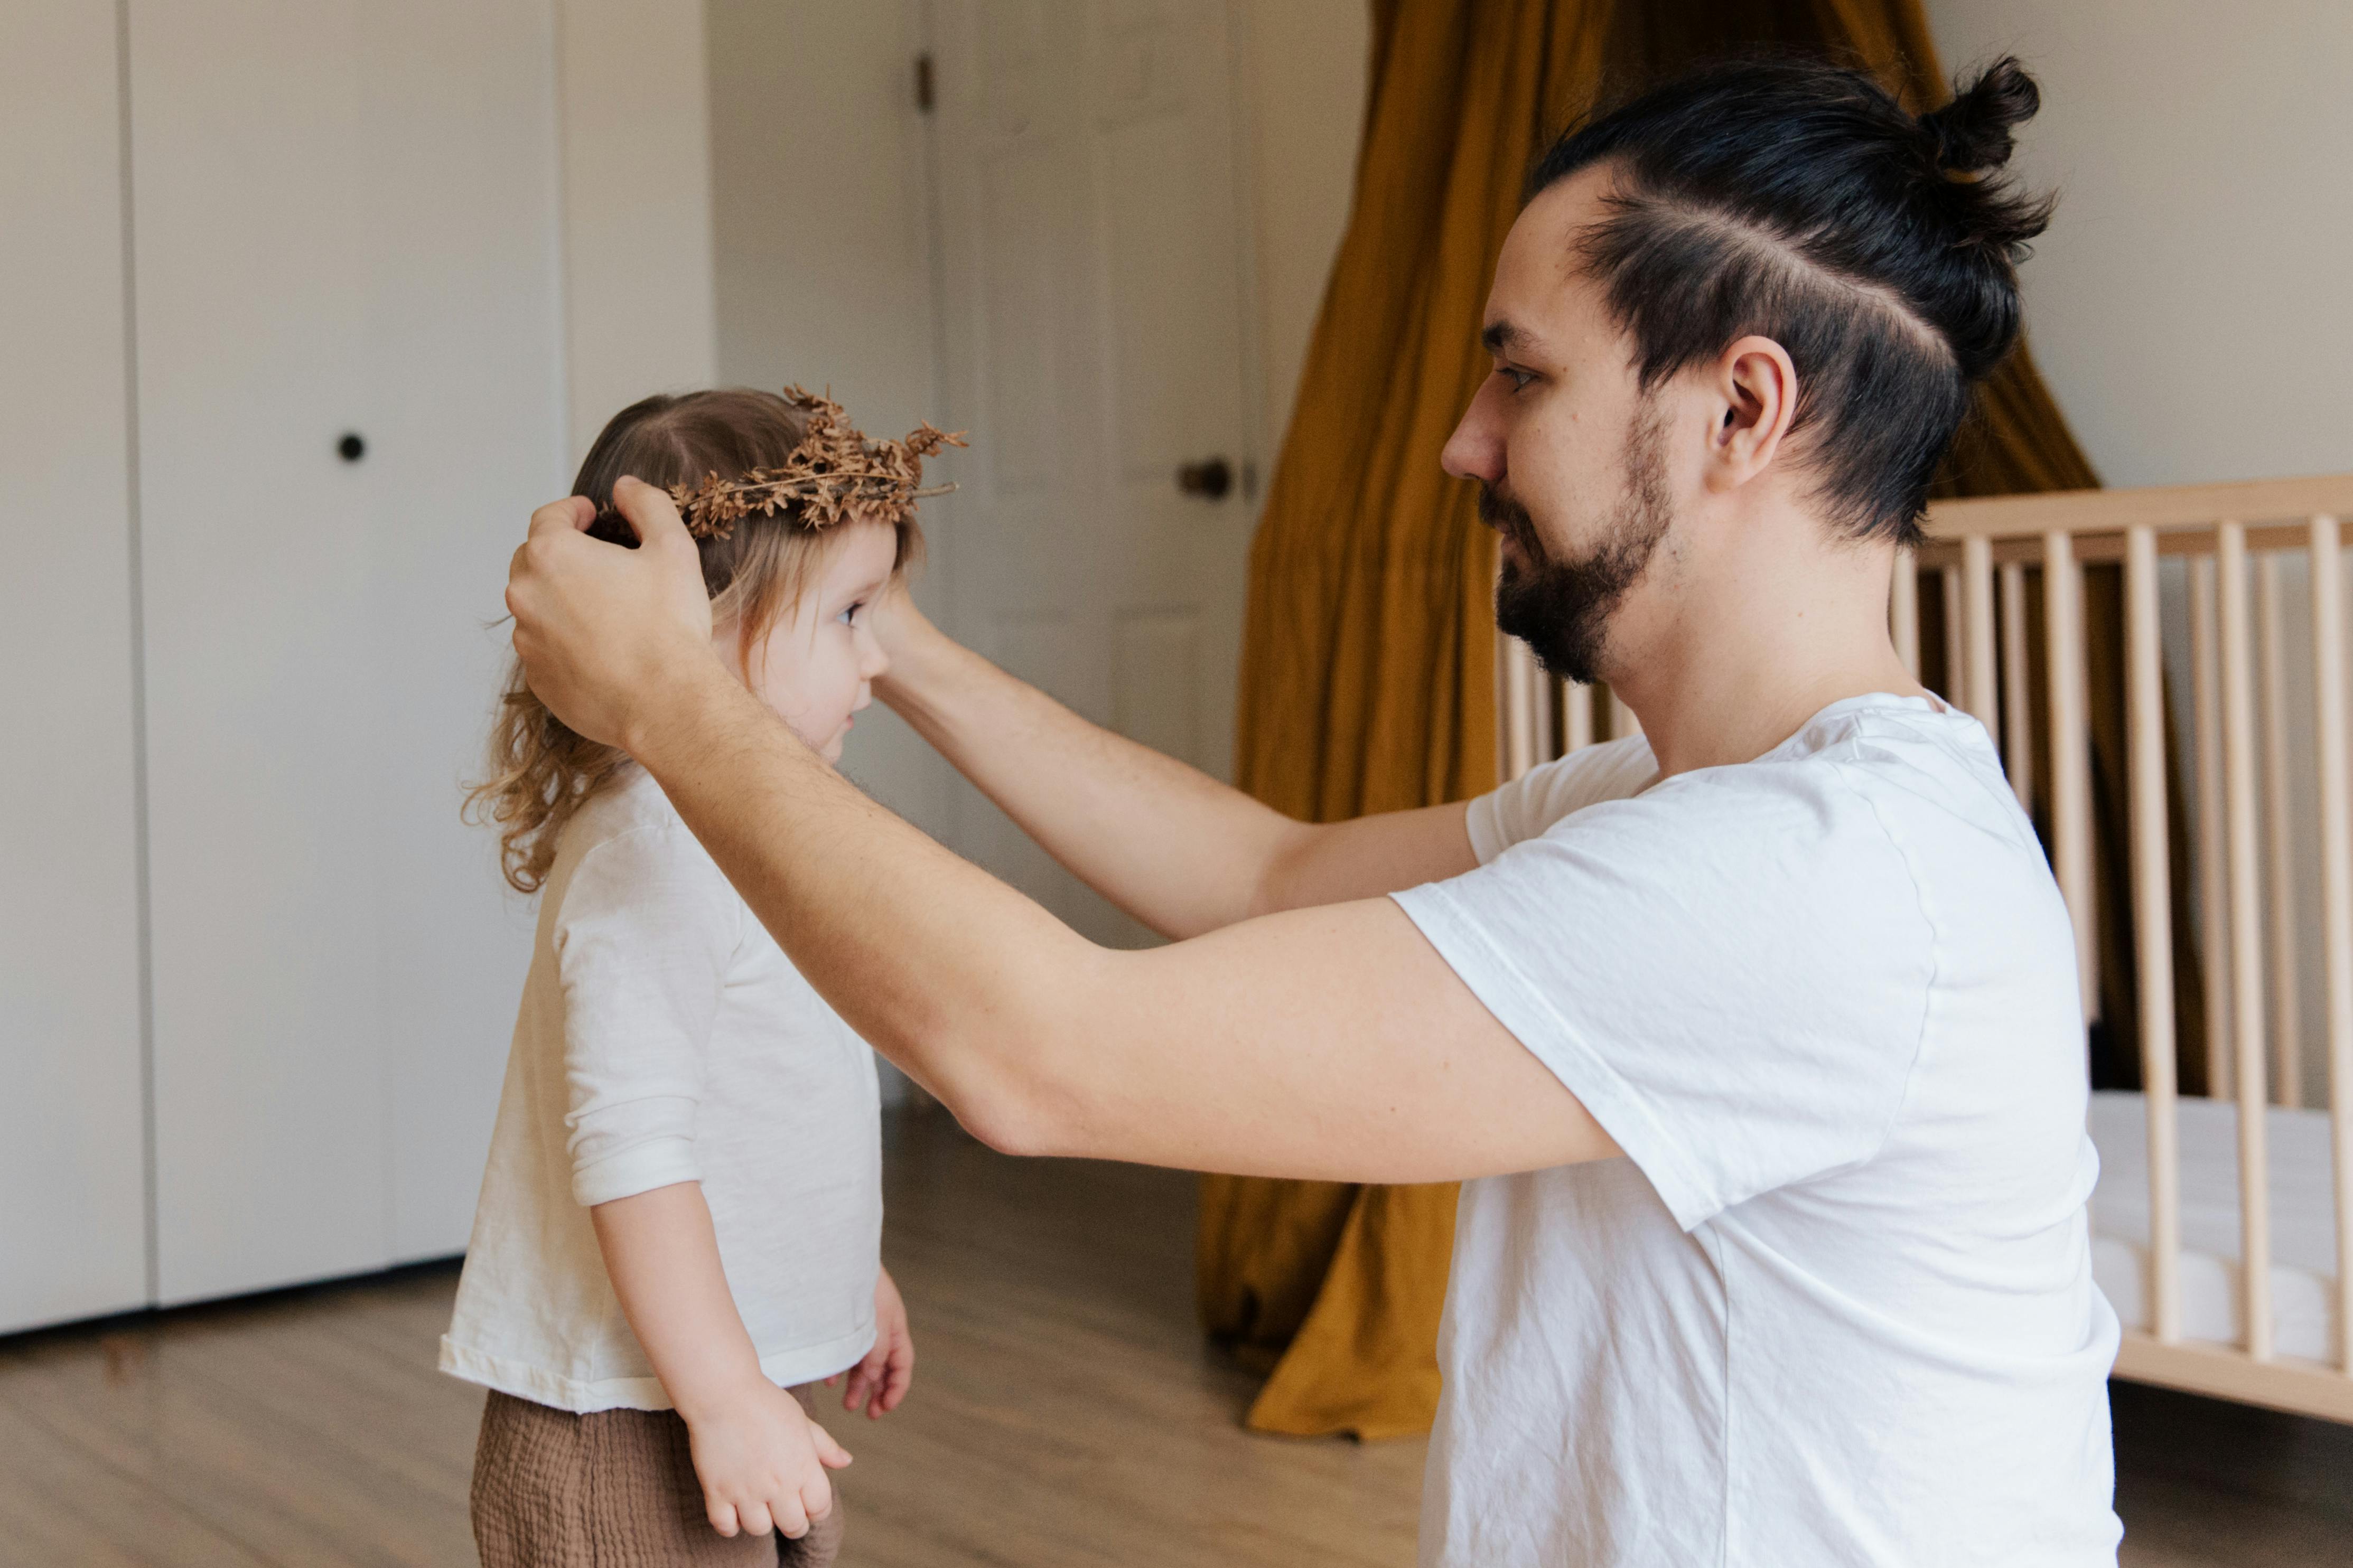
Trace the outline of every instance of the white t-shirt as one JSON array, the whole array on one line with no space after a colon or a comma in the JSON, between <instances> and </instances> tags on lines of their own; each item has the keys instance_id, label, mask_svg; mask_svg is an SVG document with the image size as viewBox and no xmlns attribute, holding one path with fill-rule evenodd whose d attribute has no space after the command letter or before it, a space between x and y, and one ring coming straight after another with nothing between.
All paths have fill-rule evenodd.
<instances>
[{"instance_id":1,"label":"white t-shirt","mask_svg":"<svg viewBox=\"0 0 2353 1568\"><path fill-rule=\"evenodd\" d=\"M1445 1386L1425 1485L1421 1560L1446 1568L2112 1565L2118 1540L2105 1381L2118 1343L2118 1321L2092 1282L2085 1209L2097 1165L2086 1131L2086 1051L2070 923L2037 843L1977 721L1922 700L1873 695L1832 704L1763 758L1662 781L1639 737L1572 755L1472 804L1468 824L1482 868L1397 900L1484 1005L1592 1111L1627 1157L1465 1184L1440 1348Z\"/></svg>"},{"instance_id":2,"label":"white t-shirt","mask_svg":"<svg viewBox=\"0 0 2353 1568\"><path fill-rule=\"evenodd\" d=\"M451 1374L561 1410L668 1409L670 1403L625 1319L604 1268L587 1207L681 1182L701 1182L735 1306L771 1381L786 1387L829 1376L859 1361L872 1344L881 1209L879 1092L871 1052L801 977L647 774L633 766L566 824L546 886L474 1227L440 1365Z\"/></svg>"}]
</instances>

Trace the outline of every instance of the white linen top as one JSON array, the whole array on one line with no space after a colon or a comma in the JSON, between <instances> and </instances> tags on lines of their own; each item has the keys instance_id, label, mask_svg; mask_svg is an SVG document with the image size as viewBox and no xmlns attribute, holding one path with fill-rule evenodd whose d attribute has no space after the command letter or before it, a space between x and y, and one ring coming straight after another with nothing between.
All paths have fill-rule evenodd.
<instances>
[{"instance_id":1,"label":"white linen top","mask_svg":"<svg viewBox=\"0 0 2353 1568\"><path fill-rule=\"evenodd\" d=\"M2077 1568L2113 1564L2118 1540L2105 1385L2119 1325L2093 1280L2085 1205L2096 1174L2072 927L2037 842L1978 722L1922 700L1873 695L1833 704L1757 761L1665 779L1639 737L1573 754L1472 804L1468 824L1481 868L1398 895L1398 903L1485 1005L1585 1104L1625 1157L1465 1183L1440 1346L1444 1389L1424 1488L1421 1562L1438 1568L1861 1565Z\"/></svg>"},{"instance_id":2,"label":"white linen top","mask_svg":"<svg viewBox=\"0 0 2353 1568\"><path fill-rule=\"evenodd\" d=\"M606 1273L587 1207L678 1183L701 1182L734 1302L770 1380L786 1387L828 1376L858 1362L872 1344L881 1207L878 1080L871 1050L801 977L647 773L631 765L565 825L546 884L475 1224L439 1366L455 1376L562 1410L667 1409L671 1404L626 1321Z\"/></svg>"}]
</instances>

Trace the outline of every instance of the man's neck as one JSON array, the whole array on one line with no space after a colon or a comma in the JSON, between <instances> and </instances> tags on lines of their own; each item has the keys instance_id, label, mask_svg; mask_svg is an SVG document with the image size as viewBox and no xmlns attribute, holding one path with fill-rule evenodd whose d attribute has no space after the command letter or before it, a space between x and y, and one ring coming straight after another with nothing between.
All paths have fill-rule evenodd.
<instances>
[{"instance_id":1,"label":"man's neck","mask_svg":"<svg viewBox=\"0 0 2353 1568\"><path fill-rule=\"evenodd\" d=\"M1753 760L1784 742L1823 707L1848 698L1877 692L1926 695L1894 652L1886 624L1886 589L1892 561L1888 549L1813 544L1815 523L1806 529L1754 530L1736 537L1747 548L1716 552L1685 549L1611 627L1612 688L1635 713L1658 760L1662 776Z\"/></svg>"}]
</instances>

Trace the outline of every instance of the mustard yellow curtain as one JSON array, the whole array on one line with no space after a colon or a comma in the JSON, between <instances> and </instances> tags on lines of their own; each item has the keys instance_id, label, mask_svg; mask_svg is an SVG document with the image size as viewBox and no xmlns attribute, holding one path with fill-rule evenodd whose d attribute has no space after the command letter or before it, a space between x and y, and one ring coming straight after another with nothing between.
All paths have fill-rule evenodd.
<instances>
[{"instance_id":1,"label":"mustard yellow curtain","mask_svg":"<svg viewBox=\"0 0 2353 1568\"><path fill-rule=\"evenodd\" d=\"M1330 280L1252 556L1237 752L1238 781L1258 797L1295 816L1321 822L1464 798L1495 784L1491 539L1476 521L1472 489L1441 475L1437 454L1488 365L1476 340L1488 280L1533 160L1558 131L1594 104L1704 59L1756 46L1822 49L1873 70L1919 109L1947 93L1917 0L1375 0L1369 94L1351 220ZM1370 1439L1427 1431L1439 1392L1433 1343L1451 1254L1453 1186L1378 1187L1210 1176L1203 1184L1198 1277L1205 1326L1269 1379L1247 1418L1257 1430L1303 1435L1347 1431ZM2082 487L2096 481L2023 353L1995 379L1947 482L1948 494Z\"/></svg>"}]
</instances>

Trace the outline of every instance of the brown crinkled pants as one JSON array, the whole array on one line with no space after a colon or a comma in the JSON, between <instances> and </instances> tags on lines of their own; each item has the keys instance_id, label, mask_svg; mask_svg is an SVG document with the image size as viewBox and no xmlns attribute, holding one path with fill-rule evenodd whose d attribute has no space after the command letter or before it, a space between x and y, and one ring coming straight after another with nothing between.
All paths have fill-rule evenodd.
<instances>
[{"instance_id":1,"label":"brown crinkled pants","mask_svg":"<svg viewBox=\"0 0 2353 1568\"><path fill-rule=\"evenodd\" d=\"M492 1391L488 1394L471 1483L471 1516L483 1568L828 1568L836 1562L844 1525L838 1479L832 1510L797 1542L778 1535L723 1537L711 1526L691 1457L688 1426L674 1411L613 1410L578 1415ZM814 1415L812 1391L805 1386L791 1391Z\"/></svg>"}]
</instances>

